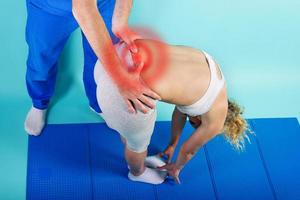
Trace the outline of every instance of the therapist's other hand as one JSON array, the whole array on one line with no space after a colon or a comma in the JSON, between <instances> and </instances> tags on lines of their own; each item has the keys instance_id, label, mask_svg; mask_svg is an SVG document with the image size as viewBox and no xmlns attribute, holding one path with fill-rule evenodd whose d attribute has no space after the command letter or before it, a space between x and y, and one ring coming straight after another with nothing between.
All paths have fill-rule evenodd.
<instances>
[{"instance_id":1,"label":"therapist's other hand","mask_svg":"<svg viewBox=\"0 0 300 200\"><path fill-rule=\"evenodd\" d=\"M144 82L141 77L140 74L141 71L144 63L140 63L133 72L128 73L128 77L130 84L131 85L121 86L118 88L126 103L129 111L131 113L136 113L138 109L140 111L143 113L147 113L150 109L154 109L155 105L154 100L161 100L160 96L149 88Z\"/></svg>"},{"instance_id":2,"label":"therapist's other hand","mask_svg":"<svg viewBox=\"0 0 300 200\"><path fill-rule=\"evenodd\" d=\"M141 63L145 63L145 61L140 58L142 58L139 53L139 50L135 42L135 40L140 39L142 38L133 30L128 26L114 23L113 27L112 28L113 33L123 42L126 44L126 48L127 48L130 50L132 59L134 64L136 65L140 65Z\"/></svg>"},{"instance_id":3,"label":"therapist's other hand","mask_svg":"<svg viewBox=\"0 0 300 200\"><path fill-rule=\"evenodd\" d=\"M129 49L132 53L138 53L138 49L136 43L135 45L135 40L140 39L141 37L129 27L126 25L114 25L112 28L113 33L122 41L125 42Z\"/></svg>"},{"instance_id":4,"label":"therapist's other hand","mask_svg":"<svg viewBox=\"0 0 300 200\"><path fill-rule=\"evenodd\" d=\"M176 165L175 163L170 163L168 164L167 164L161 167L159 167L156 169L163 170L167 170L169 176L170 176L174 179L177 184L180 184L181 183L179 178L180 170Z\"/></svg>"}]
</instances>

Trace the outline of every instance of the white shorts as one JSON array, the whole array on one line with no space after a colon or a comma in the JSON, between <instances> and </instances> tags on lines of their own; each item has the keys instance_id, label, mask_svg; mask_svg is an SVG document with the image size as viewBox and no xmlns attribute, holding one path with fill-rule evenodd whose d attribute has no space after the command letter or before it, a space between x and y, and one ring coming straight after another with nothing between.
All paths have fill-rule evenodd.
<instances>
[{"instance_id":1,"label":"white shorts","mask_svg":"<svg viewBox=\"0 0 300 200\"><path fill-rule=\"evenodd\" d=\"M146 151L151 139L157 115L156 108L151 110L146 114L139 111L135 114L129 113L127 106L124 100L120 94L116 86L112 80L108 75L100 61L97 61L95 66L94 75L97 86L97 97L98 103L102 111L101 115L109 127L115 130L122 136L126 139L127 148L132 151L139 153Z\"/></svg>"}]
</instances>

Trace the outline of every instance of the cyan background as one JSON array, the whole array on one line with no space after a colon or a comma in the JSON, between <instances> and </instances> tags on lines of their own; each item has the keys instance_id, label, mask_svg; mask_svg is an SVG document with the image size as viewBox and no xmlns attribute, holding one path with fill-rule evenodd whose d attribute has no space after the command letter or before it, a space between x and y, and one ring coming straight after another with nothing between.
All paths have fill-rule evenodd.
<instances>
[{"instance_id":1,"label":"cyan background","mask_svg":"<svg viewBox=\"0 0 300 200\"><path fill-rule=\"evenodd\" d=\"M300 21L300 0L254 0L250 1L232 0L213 0L209 1L197 0L135 0L130 21L131 25L140 25L149 27L158 33L166 41L173 44L182 44L206 50L216 58L221 64L226 77L230 96L245 107L245 114L246 118L269 117L279 117L294 116L300 118L300 94L299 90L300 82ZM0 199L24 199L26 183L27 137L23 129L23 121L31 104L25 88L25 64L27 52L27 48L24 38L24 33L26 17L25 0L0 1L0 117ZM89 110L85 96L81 79L82 75L83 58L80 35L78 29L70 39L60 59L60 70L56 93L48 118L48 123L70 123L101 122L100 118ZM170 120L172 106L161 103L157 106L159 111L158 120Z\"/></svg>"}]
</instances>

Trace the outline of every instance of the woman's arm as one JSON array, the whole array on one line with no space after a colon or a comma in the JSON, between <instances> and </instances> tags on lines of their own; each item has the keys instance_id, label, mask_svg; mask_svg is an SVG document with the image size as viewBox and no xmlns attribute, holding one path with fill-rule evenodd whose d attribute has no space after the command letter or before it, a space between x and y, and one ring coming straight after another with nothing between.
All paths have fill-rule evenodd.
<instances>
[{"instance_id":1,"label":"woman's arm","mask_svg":"<svg viewBox=\"0 0 300 200\"><path fill-rule=\"evenodd\" d=\"M171 145L175 147L177 146L179 140L182 133L182 131L185 125L187 116L179 111L175 106L172 116L172 128L171 139L169 145Z\"/></svg>"},{"instance_id":2,"label":"woman's arm","mask_svg":"<svg viewBox=\"0 0 300 200\"><path fill-rule=\"evenodd\" d=\"M159 167L159 169L165 169L167 170L169 175L172 176L177 183L180 183L179 176L180 172L183 168L187 162L189 162L196 153L200 147L217 135L217 134L222 131L216 126L207 126L202 124L199 128L196 129L196 130L188 140L184 142L185 143L181 146L179 154L175 163L170 163L162 167Z\"/></svg>"},{"instance_id":3,"label":"woman's arm","mask_svg":"<svg viewBox=\"0 0 300 200\"><path fill-rule=\"evenodd\" d=\"M172 116L172 123L171 134L171 138L169 143L167 147L164 151L159 154L160 157L164 156L164 155L168 157L168 163L170 162L173 156L174 151L177 145L179 140L182 133L182 131L186 122L186 115L182 113L175 107Z\"/></svg>"},{"instance_id":4,"label":"woman's arm","mask_svg":"<svg viewBox=\"0 0 300 200\"><path fill-rule=\"evenodd\" d=\"M222 131L221 129L216 126L212 125L209 125L201 124L190 137L189 139L184 142L180 149L180 151L175 164L178 170L181 170L188 161L192 159L192 158L203 145L213 138L219 133Z\"/></svg>"},{"instance_id":5,"label":"woman's arm","mask_svg":"<svg viewBox=\"0 0 300 200\"><path fill-rule=\"evenodd\" d=\"M201 117L202 121L201 125L200 125L190 137L189 139L185 141L181 147L180 152L177 158L176 162L176 166L180 171L184 166L197 152L201 147L216 136L222 132L227 114L227 106L228 108L226 90L224 89L215 102L214 105L209 112L208 112Z\"/></svg>"}]
</instances>

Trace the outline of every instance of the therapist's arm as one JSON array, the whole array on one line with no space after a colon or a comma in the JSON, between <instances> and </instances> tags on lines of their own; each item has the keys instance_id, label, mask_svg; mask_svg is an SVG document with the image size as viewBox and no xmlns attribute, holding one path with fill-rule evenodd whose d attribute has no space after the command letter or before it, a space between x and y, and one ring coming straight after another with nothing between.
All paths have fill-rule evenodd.
<instances>
[{"instance_id":1,"label":"therapist's arm","mask_svg":"<svg viewBox=\"0 0 300 200\"><path fill-rule=\"evenodd\" d=\"M72 0L72 11L74 16L98 58L100 59L106 70L111 76L117 85L121 94L125 100L128 106L130 112L135 112L137 109L145 113L149 110L147 107L153 108L154 104L149 97L151 97L154 99L161 99L158 95L143 84L139 74L128 73L128 71L123 67L121 62L117 55L110 37L103 20L98 10L96 0ZM130 103L132 102L134 106Z\"/></svg>"},{"instance_id":2,"label":"therapist's arm","mask_svg":"<svg viewBox=\"0 0 300 200\"><path fill-rule=\"evenodd\" d=\"M128 21L133 2L133 0L116 0L112 22L112 29L113 33L128 45L130 50L134 53L137 53L138 49L134 42L135 40L140 38L137 34L128 27Z\"/></svg>"}]
</instances>

